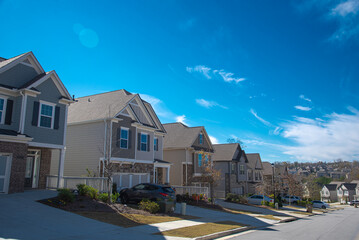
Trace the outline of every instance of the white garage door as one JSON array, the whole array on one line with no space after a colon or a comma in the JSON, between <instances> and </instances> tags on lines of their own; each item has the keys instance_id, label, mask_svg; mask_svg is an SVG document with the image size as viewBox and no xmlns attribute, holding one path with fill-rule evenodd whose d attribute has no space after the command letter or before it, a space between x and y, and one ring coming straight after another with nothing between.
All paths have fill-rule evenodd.
<instances>
[{"instance_id":1,"label":"white garage door","mask_svg":"<svg viewBox=\"0 0 359 240\"><path fill-rule=\"evenodd\" d=\"M0 152L0 193L8 193L9 182L11 163L11 158L9 155L1 154Z\"/></svg>"},{"instance_id":2,"label":"white garage door","mask_svg":"<svg viewBox=\"0 0 359 240\"><path fill-rule=\"evenodd\" d=\"M117 187L118 189L129 188L141 183L149 183L150 179L150 175L147 173L135 173L131 174L127 173L121 173L113 175L113 182L117 184Z\"/></svg>"}]
</instances>

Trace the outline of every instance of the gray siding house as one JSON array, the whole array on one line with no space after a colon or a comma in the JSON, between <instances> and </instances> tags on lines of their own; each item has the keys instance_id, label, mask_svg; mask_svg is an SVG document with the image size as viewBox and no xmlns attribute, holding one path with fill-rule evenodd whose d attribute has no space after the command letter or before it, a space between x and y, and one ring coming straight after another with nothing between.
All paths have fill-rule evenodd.
<instances>
[{"instance_id":1,"label":"gray siding house","mask_svg":"<svg viewBox=\"0 0 359 240\"><path fill-rule=\"evenodd\" d=\"M70 95L59 78L55 71L45 72L41 65L37 60L32 52L30 52L8 59L0 58L0 193L8 193L21 192L25 189L38 188L46 188L46 176L50 173L52 152L58 152L57 166L56 167L58 175L63 176L63 166L65 154L65 148L66 140L65 136L68 107L73 101Z\"/></svg>"},{"instance_id":2,"label":"gray siding house","mask_svg":"<svg viewBox=\"0 0 359 240\"><path fill-rule=\"evenodd\" d=\"M230 144L217 144L213 145L214 151L212 158L214 164L214 168L221 172L221 179L217 184L214 189L215 197L219 198L223 198L229 193L233 193L242 195L248 193L247 170L247 166L248 160L244 151L243 151L238 143L234 143Z\"/></svg>"},{"instance_id":3,"label":"gray siding house","mask_svg":"<svg viewBox=\"0 0 359 240\"><path fill-rule=\"evenodd\" d=\"M170 168L171 164L167 162L163 161L163 139L166 133L162 125L155 112L149 103L141 99L138 94L133 94L123 89L115 91L78 98L75 103L70 106L68 115L67 138L67 150L64 173L67 176L86 176L89 172L93 175L100 176L105 176L105 162L110 161L113 165L113 180L119 188L131 187L137 184L146 182L165 183L169 182Z\"/></svg>"},{"instance_id":4,"label":"gray siding house","mask_svg":"<svg viewBox=\"0 0 359 240\"><path fill-rule=\"evenodd\" d=\"M248 160L247 167L247 173L248 189L248 193L254 194L257 192L256 187L261 185L263 182L263 168L261 158L259 153L252 153L248 154L248 152L246 155Z\"/></svg>"},{"instance_id":5,"label":"gray siding house","mask_svg":"<svg viewBox=\"0 0 359 240\"><path fill-rule=\"evenodd\" d=\"M167 133L167 134L164 140L164 160L172 164L173 173L170 177L170 185L209 187L208 183L202 181L201 179L206 163L210 162L213 154L213 147L209 137L204 127L203 126L195 127L189 127L181 123L169 123L163 125Z\"/></svg>"}]
</instances>

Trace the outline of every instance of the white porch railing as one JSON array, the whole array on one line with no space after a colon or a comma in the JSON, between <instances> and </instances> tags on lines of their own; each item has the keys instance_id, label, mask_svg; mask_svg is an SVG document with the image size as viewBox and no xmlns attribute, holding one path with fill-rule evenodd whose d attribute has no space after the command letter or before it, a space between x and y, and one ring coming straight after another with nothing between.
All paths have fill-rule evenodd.
<instances>
[{"instance_id":1,"label":"white porch railing","mask_svg":"<svg viewBox=\"0 0 359 240\"><path fill-rule=\"evenodd\" d=\"M188 186L178 186L172 185L170 186L176 190L176 194L184 194L188 193L191 197L192 194L202 194L208 197L210 197L209 194L209 189L208 187L204 187Z\"/></svg>"},{"instance_id":2,"label":"white porch railing","mask_svg":"<svg viewBox=\"0 0 359 240\"><path fill-rule=\"evenodd\" d=\"M60 187L62 188L66 188L74 190L77 189L77 185L80 184L85 184L99 190L99 192L107 192L108 187L107 186L107 178L99 177L63 177L60 183ZM48 177L47 175L47 180L46 187L49 189L57 189L58 176L56 175L49 175Z\"/></svg>"}]
</instances>

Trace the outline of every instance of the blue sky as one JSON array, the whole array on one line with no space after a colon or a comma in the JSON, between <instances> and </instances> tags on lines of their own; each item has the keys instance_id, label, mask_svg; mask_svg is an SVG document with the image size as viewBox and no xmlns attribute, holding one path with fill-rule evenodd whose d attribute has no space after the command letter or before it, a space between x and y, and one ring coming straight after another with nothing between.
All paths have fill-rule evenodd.
<instances>
[{"instance_id":1,"label":"blue sky","mask_svg":"<svg viewBox=\"0 0 359 240\"><path fill-rule=\"evenodd\" d=\"M138 1L32 1L0 0L0 25L2 32L0 39L0 56L7 58L32 50L46 71L55 69L69 91L77 97L124 88L130 92L142 94L143 98L151 102L163 123L181 121L191 126L204 125L214 142L225 143L228 138L238 138L244 143L246 152L259 152L265 161L330 161L340 158L347 160L359 160L359 0L321 1Z\"/></svg>"}]
</instances>

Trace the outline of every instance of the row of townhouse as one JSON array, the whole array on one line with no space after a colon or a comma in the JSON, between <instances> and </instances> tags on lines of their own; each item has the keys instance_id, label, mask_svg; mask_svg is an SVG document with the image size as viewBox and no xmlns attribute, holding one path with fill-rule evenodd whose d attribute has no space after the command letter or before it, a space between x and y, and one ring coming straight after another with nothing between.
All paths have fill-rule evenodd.
<instances>
[{"instance_id":1,"label":"row of townhouse","mask_svg":"<svg viewBox=\"0 0 359 240\"><path fill-rule=\"evenodd\" d=\"M179 186L208 186L201 179L205 163L209 162L221 172L221 178L215 189L217 197L223 197L230 192L241 194L255 193L255 188L263 179L263 167L259 154L246 154L239 144L212 144L204 127L189 127L181 123L162 124L151 105L142 99L139 94L133 94L123 89L74 99L65 88L55 71L45 72L31 51L10 59L0 58L0 193L22 192L27 189L45 188L48 175L58 175L57 186L62 186L61 179L65 176L78 176L104 176L106 163L112 162L113 180L119 188L131 187L137 184L149 182L162 184L166 183Z\"/></svg>"},{"instance_id":2,"label":"row of townhouse","mask_svg":"<svg viewBox=\"0 0 359 240\"><path fill-rule=\"evenodd\" d=\"M355 180L350 183L340 182L332 182L329 184L325 184L322 188L320 192L321 198L322 201L329 202L334 202L347 203L354 200L359 200L359 180Z\"/></svg>"}]
</instances>

